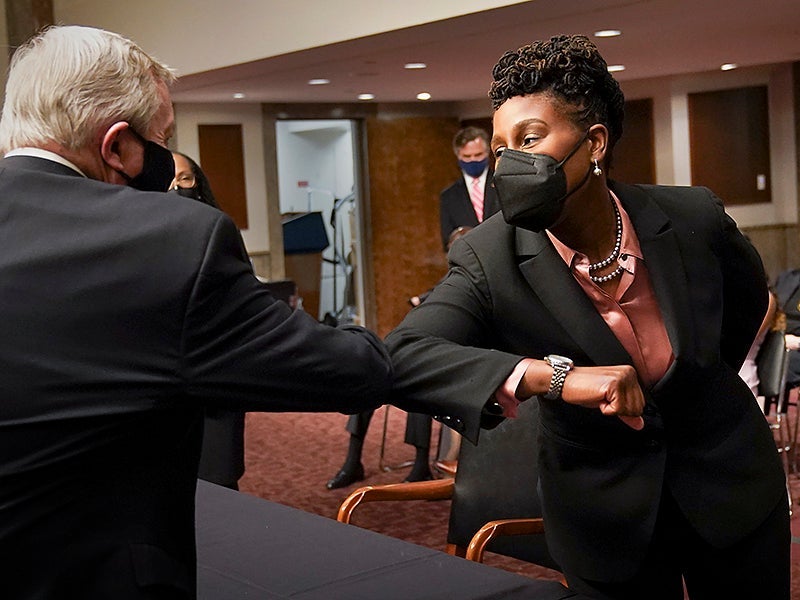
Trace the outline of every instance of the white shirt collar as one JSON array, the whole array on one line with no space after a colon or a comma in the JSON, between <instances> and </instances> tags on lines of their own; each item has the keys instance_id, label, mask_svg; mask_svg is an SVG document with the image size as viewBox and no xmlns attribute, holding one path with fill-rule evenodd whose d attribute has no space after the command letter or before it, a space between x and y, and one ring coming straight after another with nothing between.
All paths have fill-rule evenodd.
<instances>
[{"instance_id":1,"label":"white shirt collar","mask_svg":"<svg viewBox=\"0 0 800 600\"><path fill-rule=\"evenodd\" d=\"M485 186L488 170L488 166L477 178L475 178L467 174L462 171L462 175L467 186L471 186L473 179L477 179L481 182L481 186Z\"/></svg>"},{"instance_id":2,"label":"white shirt collar","mask_svg":"<svg viewBox=\"0 0 800 600\"><path fill-rule=\"evenodd\" d=\"M82 176L88 178L76 165L67 159L53 152L44 149L32 147L20 147L12 150L5 154L5 157L20 156L30 156L49 160L63 165L73 170Z\"/></svg>"}]
</instances>

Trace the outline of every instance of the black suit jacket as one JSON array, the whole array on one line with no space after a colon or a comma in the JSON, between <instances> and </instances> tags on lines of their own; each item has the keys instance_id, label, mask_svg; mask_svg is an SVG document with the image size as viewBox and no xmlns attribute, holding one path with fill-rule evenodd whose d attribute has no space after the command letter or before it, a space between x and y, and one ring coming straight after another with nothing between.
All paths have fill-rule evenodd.
<instances>
[{"instance_id":1,"label":"black suit jacket","mask_svg":"<svg viewBox=\"0 0 800 600\"><path fill-rule=\"evenodd\" d=\"M84 178L60 164L38 158L14 157L0 161L0 316L0 390L0 572L4 598L193 598L195 594L194 498L204 409L209 406L240 410L356 412L376 407L385 400L391 370L380 340L363 329L332 329L272 298L255 277L234 222L219 211L176 195L141 192Z\"/></svg>"},{"instance_id":2,"label":"black suit jacket","mask_svg":"<svg viewBox=\"0 0 800 600\"><path fill-rule=\"evenodd\" d=\"M478 225L478 220L474 210L466 184L462 175L452 184L440 193L440 224L443 247L446 251L450 234L459 227L464 226L474 227ZM493 173L490 169L487 175L484 191L484 219L498 212L500 208L496 191L492 184L492 177Z\"/></svg>"},{"instance_id":3,"label":"black suit jacket","mask_svg":"<svg viewBox=\"0 0 800 600\"><path fill-rule=\"evenodd\" d=\"M541 400L541 491L549 550L566 571L593 580L625 579L635 572L644 556L652 533L663 486L667 486L696 530L713 544L723 546L735 542L757 527L785 493L784 478L772 436L749 390L737 374L766 310L767 294L761 260L708 189L619 185L614 187L636 230L675 356L674 363L661 381L646 391L645 429L639 433L597 410ZM386 338L395 368L396 403L400 408L437 414L472 441L477 441L485 404L523 356L538 358L553 353L571 357L577 365L633 364L546 236L508 226L499 213L455 244L449 254L451 269L445 281Z\"/></svg>"}]
</instances>

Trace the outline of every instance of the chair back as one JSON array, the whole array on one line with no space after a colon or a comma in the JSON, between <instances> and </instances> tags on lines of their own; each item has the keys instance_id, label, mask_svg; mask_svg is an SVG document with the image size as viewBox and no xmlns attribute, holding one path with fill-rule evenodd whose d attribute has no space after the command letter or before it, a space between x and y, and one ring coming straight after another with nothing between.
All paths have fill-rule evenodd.
<instances>
[{"instance_id":1,"label":"chair back","mask_svg":"<svg viewBox=\"0 0 800 600\"><path fill-rule=\"evenodd\" d=\"M765 412L769 412L769 408L773 403L781 407L781 397L784 391L787 374L788 362L788 355L785 348L784 332L779 330L771 330L767 334L762 343L756 358L757 373L759 378L758 390L760 395L765 397Z\"/></svg>"},{"instance_id":2,"label":"chair back","mask_svg":"<svg viewBox=\"0 0 800 600\"><path fill-rule=\"evenodd\" d=\"M542 510L538 492L539 470L539 404L535 397L519 405L518 418L505 420L494 429L482 431L477 446L465 441L461 443L449 522L448 543L466 547L477 530L490 520L542 517ZM549 554L543 535L502 536L490 543L486 550L557 569L558 566Z\"/></svg>"}]
</instances>

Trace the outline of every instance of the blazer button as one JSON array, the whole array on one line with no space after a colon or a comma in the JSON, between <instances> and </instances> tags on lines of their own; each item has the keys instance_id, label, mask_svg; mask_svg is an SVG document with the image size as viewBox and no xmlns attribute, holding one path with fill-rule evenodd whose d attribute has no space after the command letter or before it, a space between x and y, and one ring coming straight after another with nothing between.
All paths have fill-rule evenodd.
<instances>
[{"instance_id":1,"label":"blazer button","mask_svg":"<svg viewBox=\"0 0 800 600\"><path fill-rule=\"evenodd\" d=\"M654 452L660 451L662 447L661 441L651 438L646 441L646 447L650 450Z\"/></svg>"}]
</instances>

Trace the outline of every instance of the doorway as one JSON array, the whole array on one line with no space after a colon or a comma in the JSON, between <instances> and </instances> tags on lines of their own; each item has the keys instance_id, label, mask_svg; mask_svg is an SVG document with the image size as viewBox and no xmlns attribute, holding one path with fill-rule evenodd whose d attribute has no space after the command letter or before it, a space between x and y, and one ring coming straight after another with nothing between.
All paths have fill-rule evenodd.
<instances>
[{"instance_id":1,"label":"doorway","mask_svg":"<svg viewBox=\"0 0 800 600\"><path fill-rule=\"evenodd\" d=\"M357 128L354 121L345 119L304 119L300 120L279 120L275 123L279 201L280 212L285 222L289 215L308 215L317 224L321 221L327 237L327 246L322 250L320 258L308 257L300 268L320 272L302 273L319 281L318 298L313 304L304 301L303 307L318 320L334 323L349 323L364 324L365 307L364 288L363 249L360 235L363 209L359 187L358 162L355 150ZM287 254L287 270L291 258ZM309 292L307 297L312 298L314 292Z\"/></svg>"}]
</instances>

